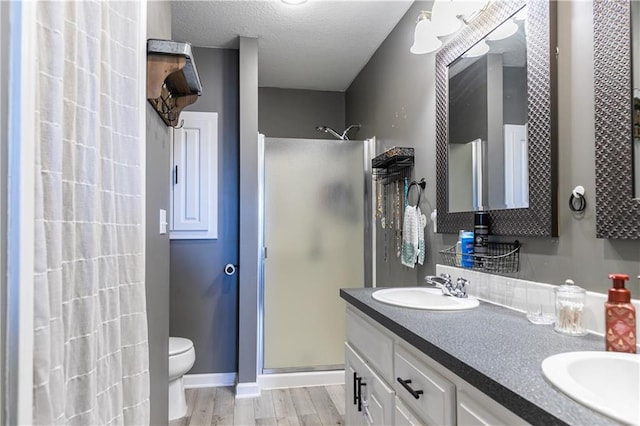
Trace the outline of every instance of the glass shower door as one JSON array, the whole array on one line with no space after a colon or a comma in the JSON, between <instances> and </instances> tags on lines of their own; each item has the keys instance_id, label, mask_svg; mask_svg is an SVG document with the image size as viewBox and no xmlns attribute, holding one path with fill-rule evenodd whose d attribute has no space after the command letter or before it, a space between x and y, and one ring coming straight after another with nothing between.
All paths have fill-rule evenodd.
<instances>
[{"instance_id":1,"label":"glass shower door","mask_svg":"<svg viewBox=\"0 0 640 426\"><path fill-rule=\"evenodd\" d=\"M276 372L339 368L344 364L345 318L345 306L338 293L341 287L362 287L364 278L364 160L364 146L362 141L317 140L266 138L265 149L265 244L268 252L264 264L263 313L264 340L263 363L265 372Z\"/></svg>"}]
</instances>

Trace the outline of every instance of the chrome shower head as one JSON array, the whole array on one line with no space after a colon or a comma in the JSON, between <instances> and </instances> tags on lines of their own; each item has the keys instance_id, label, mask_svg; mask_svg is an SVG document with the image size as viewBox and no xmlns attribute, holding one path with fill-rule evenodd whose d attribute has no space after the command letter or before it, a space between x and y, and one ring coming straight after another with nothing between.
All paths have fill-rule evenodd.
<instances>
[{"instance_id":1,"label":"chrome shower head","mask_svg":"<svg viewBox=\"0 0 640 426\"><path fill-rule=\"evenodd\" d=\"M336 132L336 131L329 127L325 126L316 126L315 130L323 132L328 133L337 138L337 139L344 140L343 136L342 136Z\"/></svg>"}]
</instances>

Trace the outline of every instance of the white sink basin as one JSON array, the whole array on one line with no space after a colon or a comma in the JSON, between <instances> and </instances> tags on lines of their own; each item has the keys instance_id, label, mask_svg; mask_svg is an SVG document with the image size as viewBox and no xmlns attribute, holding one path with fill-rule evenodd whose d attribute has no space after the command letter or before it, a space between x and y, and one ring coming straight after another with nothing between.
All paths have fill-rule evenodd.
<instances>
[{"instance_id":1,"label":"white sink basin","mask_svg":"<svg viewBox=\"0 0 640 426\"><path fill-rule=\"evenodd\" d=\"M418 309L444 311L473 309L479 305L478 299L472 297L460 298L443 295L441 290L436 288L410 287L402 287L400 288L383 289L373 292L372 297L376 300L388 304L410 308Z\"/></svg>"},{"instance_id":2,"label":"white sink basin","mask_svg":"<svg viewBox=\"0 0 640 426\"><path fill-rule=\"evenodd\" d=\"M569 352L551 356L542 361L542 369L544 374L549 381L563 392L577 401L616 420L635 425L640 424L640 355L635 354L606 352Z\"/></svg>"}]
</instances>

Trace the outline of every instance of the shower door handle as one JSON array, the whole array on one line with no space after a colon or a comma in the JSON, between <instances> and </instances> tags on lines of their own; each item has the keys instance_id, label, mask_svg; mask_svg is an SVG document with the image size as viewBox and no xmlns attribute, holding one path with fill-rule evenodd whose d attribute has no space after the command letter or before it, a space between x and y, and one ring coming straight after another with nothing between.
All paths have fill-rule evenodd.
<instances>
[{"instance_id":1,"label":"shower door handle","mask_svg":"<svg viewBox=\"0 0 640 426\"><path fill-rule=\"evenodd\" d=\"M174 184L178 184L178 165L175 165L174 176Z\"/></svg>"}]
</instances>

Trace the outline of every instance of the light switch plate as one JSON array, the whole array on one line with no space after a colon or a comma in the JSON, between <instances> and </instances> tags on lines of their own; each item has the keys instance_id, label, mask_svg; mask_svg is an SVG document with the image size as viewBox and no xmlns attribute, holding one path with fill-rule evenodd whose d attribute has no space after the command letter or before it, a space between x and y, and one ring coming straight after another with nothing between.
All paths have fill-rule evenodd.
<instances>
[{"instance_id":1,"label":"light switch plate","mask_svg":"<svg viewBox=\"0 0 640 426\"><path fill-rule=\"evenodd\" d=\"M163 235L167 233L167 224L166 210L160 208L159 213L159 232L162 236Z\"/></svg>"}]
</instances>

